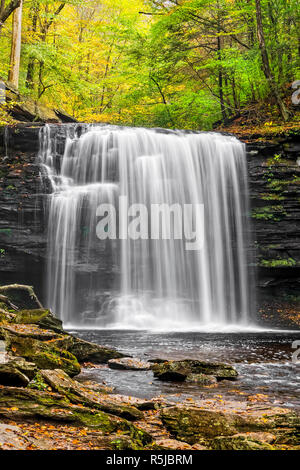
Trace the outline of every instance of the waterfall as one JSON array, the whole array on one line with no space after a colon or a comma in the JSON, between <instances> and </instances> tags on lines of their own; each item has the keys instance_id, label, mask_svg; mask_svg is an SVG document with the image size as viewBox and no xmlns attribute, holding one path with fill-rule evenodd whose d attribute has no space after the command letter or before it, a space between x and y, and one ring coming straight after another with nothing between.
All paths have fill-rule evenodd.
<instances>
[{"instance_id":1,"label":"waterfall","mask_svg":"<svg viewBox=\"0 0 300 470\"><path fill-rule=\"evenodd\" d=\"M56 126L47 125L41 130L39 158L43 171L51 182L52 190L48 206L48 235L47 304L67 325L106 328L165 328L170 330L178 328L200 328L204 326L246 325L250 317L250 279L248 265L248 196L245 146L235 138L214 133L197 133L111 126L107 125L83 126L76 125ZM203 231L204 244L201 250L186 250L186 240L173 237L162 239L99 239L96 234L98 204L110 204L119 209L120 196L126 197L129 205L142 204L149 209L154 205L204 205ZM125 224L118 217L118 226L122 233ZM185 221L192 226L194 221L185 216Z\"/></svg>"}]
</instances>

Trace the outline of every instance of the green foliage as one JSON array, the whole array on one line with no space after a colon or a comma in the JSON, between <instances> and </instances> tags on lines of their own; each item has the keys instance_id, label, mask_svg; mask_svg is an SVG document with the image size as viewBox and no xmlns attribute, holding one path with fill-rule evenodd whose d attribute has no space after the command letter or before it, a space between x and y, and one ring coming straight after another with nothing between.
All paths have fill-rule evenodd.
<instances>
[{"instance_id":1,"label":"green foliage","mask_svg":"<svg viewBox=\"0 0 300 470\"><path fill-rule=\"evenodd\" d=\"M285 211L284 210L283 206L279 205L277 206L269 206L258 208L252 211L252 218L259 220L268 220L276 222L280 221L286 215L287 215Z\"/></svg>"},{"instance_id":2,"label":"green foliage","mask_svg":"<svg viewBox=\"0 0 300 470\"><path fill-rule=\"evenodd\" d=\"M125 124L210 130L217 121L239 115L244 106L251 107L258 103L266 103L270 90L262 69L261 54L257 39L255 1L236 0L180 0L176 1L152 0L69 0L65 2L45 0L29 0L24 3L20 87L21 93L55 108L63 108L79 120L109 122ZM290 97L287 85L300 77L300 67L298 51L299 32L298 23L299 19L298 0L279 0L272 2L262 1L263 25L272 73L280 93ZM6 21L1 33L0 54L0 76L6 78L8 73L12 30L11 21ZM269 101L270 114L277 115L275 105ZM7 123L7 112L2 117L0 109L0 122ZM254 111L255 117L262 118L259 106ZM274 163L280 163L280 158L275 156Z\"/></svg>"},{"instance_id":3,"label":"green foliage","mask_svg":"<svg viewBox=\"0 0 300 470\"><path fill-rule=\"evenodd\" d=\"M266 260L262 260L260 264L263 267L275 268L288 267L292 267L296 266L297 263L296 262L293 258L289 258L287 259L282 259Z\"/></svg>"}]
</instances>

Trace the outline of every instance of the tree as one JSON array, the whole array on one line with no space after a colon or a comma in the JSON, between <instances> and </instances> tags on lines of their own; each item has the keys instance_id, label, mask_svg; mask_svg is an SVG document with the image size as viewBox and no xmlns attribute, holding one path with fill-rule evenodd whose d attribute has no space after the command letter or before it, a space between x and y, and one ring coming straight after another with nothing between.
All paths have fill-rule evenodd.
<instances>
[{"instance_id":1,"label":"tree","mask_svg":"<svg viewBox=\"0 0 300 470\"><path fill-rule=\"evenodd\" d=\"M21 52L22 27L22 18L23 0L21 0L18 8L14 10L13 17L13 23L12 40L10 62L10 68L8 77L8 81L18 89L19 85L20 60Z\"/></svg>"},{"instance_id":2,"label":"tree","mask_svg":"<svg viewBox=\"0 0 300 470\"><path fill-rule=\"evenodd\" d=\"M277 105L281 115L284 121L287 121L289 117L288 111L283 101L280 96L279 90L273 74L271 70L270 64L269 57L266 45L262 19L261 3L260 0L255 0L256 6L257 30L260 52L261 50L261 55L264 74L269 84L270 89L276 100Z\"/></svg>"}]
</instances>

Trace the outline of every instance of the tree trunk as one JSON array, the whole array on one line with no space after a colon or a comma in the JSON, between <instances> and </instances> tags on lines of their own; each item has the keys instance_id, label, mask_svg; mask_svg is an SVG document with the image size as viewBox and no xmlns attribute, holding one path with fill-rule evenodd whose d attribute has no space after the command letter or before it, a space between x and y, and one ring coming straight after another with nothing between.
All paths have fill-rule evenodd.
<instances>
[{"instance_id":1,"label":"tree trunk","mask_svg":"<svg viewBox=\"0 0 300 470\"><path fill-rule=\"evenodd\" d=\"M255 0L256 4L257 31L259 46L261 52L262 62L264 74L269 84L271 91L274 96L276 100L277 105L281 115L284 121L287 121L289 117L288 111L281 97L275 80L273 75L271 71L268 52L266 46L262 20L261 4L260 0Z\"/></svg>"},{"instance_id":2,"label":"tree trunk","mask_svg":"<svg viewBox=\"0 0 300 470\"><path fill-rule=\"evenodd\" d=\"M222 64L220 64L218 69L218 79L219 91L221 110L222 116L222 120L225 121L227 117L226 109L224 99L223 78L223 73ZM219 35L217 39L218 60L222 63L221 50L221 39Z\"/></svg>"},{"instance_id":3,"label":"tree trunk","mask_svg":"<svg viewBox=\"0 0 300 470\"><path fill-rule=\"evenodd\" d=\"M8 77L8 81L18 89L19 83L20 60L21 52L21 47L22 25L22 14L23 0L21 0L20 5L13 13L13 24L12 41L10 63L10 68Z\"/></svg>"},{"instance_id":4,"label":"tree trunk","mask_svg":"<svg viewBox=\"0 0 300 470\"><path fill-rule=\"evenodd\" d=\"M29 57L28 65L27 70L26 82L25 83L27 88L32 89L34 88L35 63L35 58L33 57ZM39 7L37 2L33 2L32 26L31 30L35 37L37 30L38 17L39 11Z\"/></svg>"},{"instance_id":5,"label":"tree trunk","mask_svg":"<svg viewBox=\"0 0 300 470\"><path fill-rule=\"evenodd\" d=\"M16 9L20 6L21 2L21 0L11 0L9 4L5 7L5 3L4 0L1 0L0 7L0 34L4 23Z\"/></svg>"}]
</instances>

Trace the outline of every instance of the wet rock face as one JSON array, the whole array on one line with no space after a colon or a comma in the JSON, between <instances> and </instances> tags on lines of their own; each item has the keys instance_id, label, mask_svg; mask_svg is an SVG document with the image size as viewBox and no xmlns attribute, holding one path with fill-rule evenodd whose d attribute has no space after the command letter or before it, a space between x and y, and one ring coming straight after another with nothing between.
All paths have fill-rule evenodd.
<instances>
[{"instance_id":1,"label":"wet rock face","mask_svg":"<svg viewBox=\"0 0 300 470\"><path fill-rule=\"evenodd\" d=\"M49 185L44 185L43 195L41 191L39 174L40 170L37 160L39 127L34 127L17 127L6 132L4 128L0 129L0 248L1 265L0 270L0 284L7 284L15 282L26 284L35 285L37 292L41 295L41 278L44 274L45 268L46 238L46 222L44 209L46 197L50 190Z\"/></svg>"},{"instance_id":2,"label":"wet rock face","mask_svg":"<svg viewBox=\"0 0 300 470\"><path fill-rule=\"evenodd\" d=\"M255 243L255 263L258 268L257 282L259 302L270 301L275 297L282 301L289 301L296 296L300 286L300 179L300 136L295 136L272 143L257 142L247 145L249 170L249 175L251 206L251 212L253 227L253 236Z\"/></svg>"}]
</instances>

